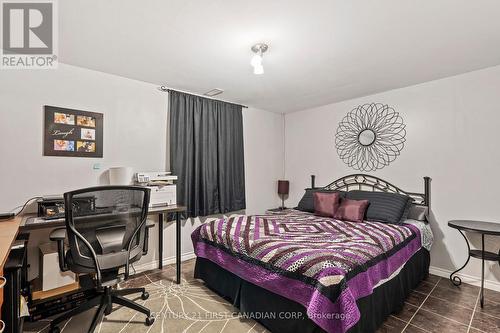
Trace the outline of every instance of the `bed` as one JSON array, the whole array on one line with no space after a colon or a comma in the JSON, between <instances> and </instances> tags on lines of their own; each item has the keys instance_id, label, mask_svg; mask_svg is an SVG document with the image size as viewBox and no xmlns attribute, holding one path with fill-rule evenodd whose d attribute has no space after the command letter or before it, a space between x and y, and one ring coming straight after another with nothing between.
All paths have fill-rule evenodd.
<instances>
[{"instance_id":1,"label":"bed","mask_svg":"<svg viewBox=\"0 0 500 333\"><path fill-rule=\"evenodd\" d=\"M192 238L196 256L195 277L204 281L208 287L234 304L245 317L257 320L272 332L343 332L374 332L390 314L401 309L406 298L414 287L428 275L430 259L429 250L432 238L428 225L423 222L409 220L401 224L396 224L368 221L357 223L319 216L296 209L290 209L279 212L252 216L235 215L228 218L216 219L202 225L193 232ZM424 193L405 191L379 178L367 175L357 174L343 177L320 189L326 191L356 192L354 190L394 193L412 198L412 205L430 208L430 178L424 177ZM311 187L316 189L313 176Z\"/></svg>"}]
</instances>

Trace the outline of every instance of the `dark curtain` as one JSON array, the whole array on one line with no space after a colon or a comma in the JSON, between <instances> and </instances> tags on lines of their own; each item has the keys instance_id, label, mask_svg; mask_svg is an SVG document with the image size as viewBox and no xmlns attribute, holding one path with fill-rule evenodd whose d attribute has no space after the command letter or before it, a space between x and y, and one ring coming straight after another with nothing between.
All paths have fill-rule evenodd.
<instances>
[{"instance_id":1,"label":"dark curtain","mask_svg":"<svg viewBox=\"0 0 500 333\"><path fill-rule=\"evenodd\" d=\"M177 187L177 203L187 206L187 217L204 216L230 212L245 209L244 155L242 111L242 106L169 90L170 134L170 163L172 173L178 176Z\"/></svg>"}]
</instances>

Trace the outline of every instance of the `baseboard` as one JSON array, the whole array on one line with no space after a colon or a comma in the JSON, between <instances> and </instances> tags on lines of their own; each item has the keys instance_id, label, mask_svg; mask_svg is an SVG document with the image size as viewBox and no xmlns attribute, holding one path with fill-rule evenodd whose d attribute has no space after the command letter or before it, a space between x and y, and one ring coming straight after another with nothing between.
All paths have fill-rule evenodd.
<instances>
[{"instance_id":1,"label":"baseboard","mask_svg":"<svg viewBox=\"0 0 500 333\"><path fill-rule=\"evenodd\" d=\"M138 273L150 270L157 269L158 267L158 260L154 260L154 261L148 263L144 263L139 265L134 264L135 272ZM164 266L168 265L175 264L176 260L176 256L171 256L173 257L163 258L163 264ZM195 256L194 252L188 252L190 253L185 253L181 255L181 261L184 261L189 260L195 258Z\"/></svg>"},{"instance_id":2,"label":"baseboard","mask_svg":"<svg viewBox=\"0 0 500 333\"><path fill-rule=\"evenodd\" d=\"M460 273L456 275L461 278L463 283L467 283L472 285L479 286L481 285L481 281L478 277ZM432 266L430 266L429 271L432 274L445 278L449 279L450 275L452 271ZM500 291L500 282L488 280L484 280L484 287L491 290Z\"/></svg>"}]
</instances>

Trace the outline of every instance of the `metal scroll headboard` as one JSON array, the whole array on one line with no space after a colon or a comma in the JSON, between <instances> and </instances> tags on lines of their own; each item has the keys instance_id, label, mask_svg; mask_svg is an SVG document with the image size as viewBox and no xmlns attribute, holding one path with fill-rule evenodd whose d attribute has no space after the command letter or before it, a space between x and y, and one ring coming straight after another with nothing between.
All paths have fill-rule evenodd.
<instances>
[{"instance_id":1,"label":"metal scroll headboard","mask_svg":"<svg viewBox=\"0 0 500 333\"><path fill-rule=\"evenodd\" d=\"M397 193L409 196L414 199L414 204L430 207L431 201L431 177L424 177L424 193L418 193L405 191L390 183L377 177L364 174L351 174L338 179L323 187L320 189L344 191L357 190L366 190ZM315 176L311 174L311 188L315 189Z\"/></svg>"}]
</instances>

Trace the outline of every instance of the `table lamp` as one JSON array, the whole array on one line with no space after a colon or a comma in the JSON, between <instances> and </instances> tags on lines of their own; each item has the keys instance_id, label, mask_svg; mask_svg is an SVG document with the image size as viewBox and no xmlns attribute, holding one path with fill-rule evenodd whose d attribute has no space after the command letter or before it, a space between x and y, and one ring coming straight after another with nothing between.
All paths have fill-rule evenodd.
<instances>
[{"instance_id":1,"label":"table lamp","mask_svg":"<svg viewBox=\"0 0 500 333\"><path fill-rule=\"evenodd\" d=\"M284 205L284 197L289 194L289 181L287 180L278 180L278 193L281 197L282 201L282 206L280 207L282 210L286 208Z\"/></svg>"}]
</instances>

